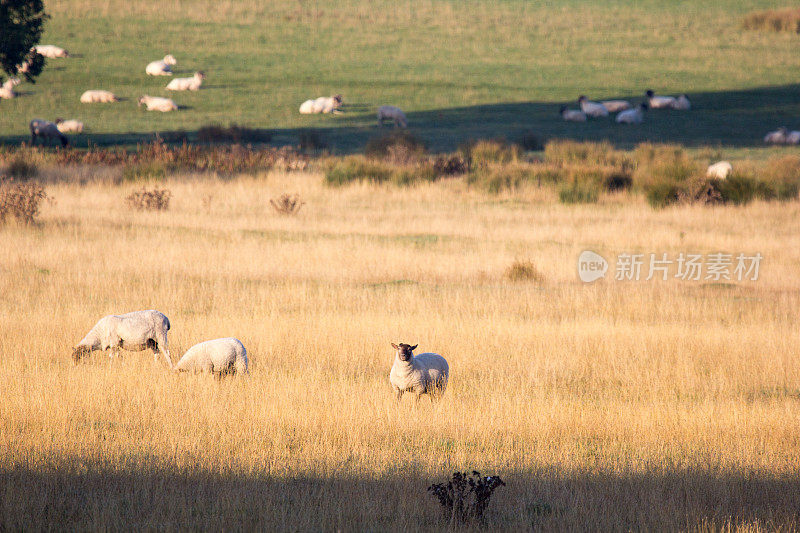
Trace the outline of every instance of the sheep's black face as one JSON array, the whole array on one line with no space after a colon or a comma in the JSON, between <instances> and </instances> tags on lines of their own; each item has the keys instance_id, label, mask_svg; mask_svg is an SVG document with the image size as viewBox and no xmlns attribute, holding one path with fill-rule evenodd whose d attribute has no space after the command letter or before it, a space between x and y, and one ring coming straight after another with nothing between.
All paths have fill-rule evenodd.
<instances>
[{"instance_id":1,"label":"sheep's black face","mask_svg":"<svg viewBox=\"0 0 800 533\"><path fill-rule=\"evenodd\" d=\"M74 363L78 363L83 356L88 355L89 349L85 346L79 346L73 349L72 358Z\"/></svg>"},{"instance_id":2,"label":"sheep's black face","mask_svg":"<svg viewBox=\"0 0 800 533\"><path fill-rule=\"evenodd\" d=\"M403 361L409 361L413 356L413 350L416 349L417 345L412 346L402 343L398 345L392 344L392 345L397 351L398 357Z\"/></svg>"}]
</instances>

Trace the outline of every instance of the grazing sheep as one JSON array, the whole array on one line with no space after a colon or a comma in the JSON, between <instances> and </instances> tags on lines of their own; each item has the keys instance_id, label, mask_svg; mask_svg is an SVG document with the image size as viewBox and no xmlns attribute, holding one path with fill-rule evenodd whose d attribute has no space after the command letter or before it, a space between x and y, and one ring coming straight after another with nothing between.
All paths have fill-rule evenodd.
<instances>
[{"instance_id":1,"label":"grazing sheep","mask_svg":"<svg viewBox=\"0 0 800 533\"><path fill-rule=\"evenodd\" d=\"M393 121L396 127L398 126L404 128L408 127L406 117L402 110L395 106L385 105L379 107L377 113L378 125L382 127L384 119Z\"/></svg>"},{"instance_id":2,"label":"grazing sheep","mask_svg":"<svg viewBox=\"0 0 800 533\"><path fill-rule=\"evenodd\" d=\"M153 351L155 361L160 352L166 360L170 368L173 368L167 345L167 332L170 328L170 322L165 315L155 310L145 310L119 315L111 315L101 318L83 339L78 344L73 351L72 357L75 363L85 356L96 350L111 350L110 357L118 354L120 348L132 351L139 351L149 348Z\"/></svg>"},{"instance_id":3,"label":"grazing sheep","mask_svg":"<svg viewBox=\"0 0 800 533\"><path fill-rule=\"evenodd\" d=\"M653 109L657 109L672 108L676 103L676 98L669 96L656 96L652 90L647 90L645 94L648 102L649 108Z\"/></svg>"},{"instance_id":4,"label":"grazing sheep","mask_svg":"<svg viewBox=\"0 0 800 533\"><path fill-rule=\"evenodd\" d=\"M569 110L566 105L562 105L559 112L563 120L567 121L576 122L587 122L587 115L581 110Z\"/></svg>"},{"instance_id":5,"label":"grazing sheep","mask_svg":"<svg viewBox=\"0 0 800 533\"><path fill-rule=\"evenodd\" d=\"M403 392L411 392L414 396L416 404L422 394L428 394L432 400L440 398L443 394L447 384L449 373L449 365L441 355L434 353L424 353L414 356L413 351L418 345L411 346L403 343L398 345L391 343L396 352L396 356L389 376L390 382L395 392L398 401L402 398Z\"/></svg>"},{"instance_id":6,"label":"grazing sheep","mask_svg":"<svg viewBox=\"0 0 800 533\"><path fill-rule=\"evenodd\" d=\"M769 133L764 137L764 142L768 144L786 144L787 140L788 132L787 128L781 127L779 129Z\"/></svg>"},{"instance_id":7,"label":"grazing sheep","mask_svg":"<svg viewBox=\"0 0 800 533\"><path fill-rule=\"evenodd\" d=\"M14 87L20 84L20 78L14 77L5 81L0 88L0 99L12 99L16 97L16 92L14 91Z\"/></svg>"},{"instance_id":8,"label":"grazing sheep","mask_svg":"<svg viewBox=\"0 0 800 533\"><path fill-rule=\"evenodd\" d=\"M316 99L307 100L300 105L299 112L302 114L334 113L335 114L339 113L339 109L343 99L341 94L328 97L320 97Z\"/></svg>"},{"instance_id":9,"label":"grazing sheep","mask_svg":"<svg viewBox=\"0 0 800 533\"><path fill-rule=\"evenodd\" d=\"M623 100L606 100L600 102L610 113L614 113L633 108L629 101Z\"/></svg>"},{"instance_id":10,"label":"grazing sheep","mask_svg":"<svg viewBox=\"0 0 800 533\"><path fill-rule=\"evenodd\" d=\"M72 119L66 120L58 117L55 121L57 127L61 133L83 133L84 128L84 124L77 120Z\"/></svg>"},{"instance_id":11,"label":"grazing sheep","mask_svg":"<svg viewBox=\"0 0 800 533\"><path fill-rule=\"evenodd\" d=\"M167 90L180 91L190 90L195 91L199 90L205 77L203 72L200 71L195 73L192 77L184 78L176 78L170 81L166 88Z\"/></svg>"},{"instance_id":12,"label":"grazing sheep","mask_svg":"<svg viewBox=\"0 0 800 533\"><path fill-rule=\"evenodd\" d=\"M31 146L35 145L36 139L41 138L44 144L45 140L58 139L64 148L69 144L67 139L58 128L55 123L41 119L32 119L29 125L31 136Z\"/></svg>"},{"instance_id":13,"label":"grazing sheep","mask_svg":"<svg viewBox=\"0 0 800 533\"><path fill-rule=\"evenodd\" d=\"M171 68L172 66L176 65L177 61L173 56L168 54L161 60L153 61L146 66L146 74L154 76L164 75L169 76L173 75Z\"/></svg>"},{"instance_id":14,"label":"grazing sheep","mask_svg":"<svg viewBox=\"0 0 800 533\"><path fill-rule=\"evenodd\" d=\"M80 100L81 103L111 103L119 101L119 100L112 92L105 90L87 90L81 95Z\"/></svg>"},{"instance_id":15,"label":"grazing sheep","mask_svg":"<svg viewBox=\"0 0 800 533\"><path fill-rule=\"evenodd\" d=\"M578 100L581 110L589 117L596 118L607 117L609 113L608 109L603 104L591 101L584 95L581 95Z\"/></svg>"},{"instance_id":16,"label":"grazing sheep","mask_svg":"<svg viewBox=\"0 0 800 533\"><path fill-rule=\"evenodd\" d=\"M732 166L729 162L725 161L720 161L709 166L706 173L706 177L712 179L716 179L723 180L727 178L732 172Z\"/></svg>"},{"instance_id":17,"label":"grazing sheep","mask_svg":"<svg viewBox=\"0 0 800 533\"><path fill-rule=\"evenodd\" d=\"M691 103L687 94L681 94L675 101L671 106L672 109L679 110L691 110Z\"/></svg>"},{"instance_id":18,"label":"grazing sheep","mask_svg":"<svg viewBox=\"0 0 800 533\"><path fill-rule=\"evenodd\" d=\"M198 373L202 372L211 373L220 378L227 374L248 374L248 361L246 351L242 343L237 338L220 338L199 343L190 348L183 356L175 366L175 372L181 371Z\"/></svg>"},{"instance_id":19,"label":"grazing sheep","mask_svg":"<svg viewBox=\"0 0 800 533\"><path fill-rule=\"evenodd\" d=\"M648 105L645 103L641 103L637 108L625 110L619 113L616 118L616 122L622 124L642 124L644 117L644 112L648 109Z\"/></svg>"},{"instance_id":20,"label":"grazing sheep","mask_svg":"<svg viewBox=\"0 0 800 533\"><path fill-rule=\"evenodd\" d=\"M65 58L69 57L69 52L64 49L54 45L37 45L32 49L37 53L47 58Z\"/></svg>"},{"instance_id":21,"label":"grazing sheep","mask_svg":"<svg viewBox=\"0 0 800 533\"><path fill-rule=\"evenodd\" d=\"M147 95L144 95L138 99L138 106L145 105L148 111L156 111L165 112L174 111L179 109L172 99L161 97L155 97Z\"/></svg>"},{"instance_id":22,"label":"grazing sheep","mask_svg":"<svg viewBox=\"0 0 800 533\"><path fill-rule=\"evenodd\" d=\"M787 133L785 142L787 143L785 144L790 144L795 145L800 144L800 131L794 130Z\"/></svg>"}]
</instances>

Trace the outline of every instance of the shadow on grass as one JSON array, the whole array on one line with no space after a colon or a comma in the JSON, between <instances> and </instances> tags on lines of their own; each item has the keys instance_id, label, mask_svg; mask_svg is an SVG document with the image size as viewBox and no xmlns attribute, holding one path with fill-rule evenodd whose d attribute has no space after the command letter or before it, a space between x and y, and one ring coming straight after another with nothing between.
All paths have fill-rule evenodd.
<instances>
[{"instance_id":1,"label":"shadow on grass","mask_svg":"<svg viewBox=\"0 0 800 533\"><path fill-rule=\"evenodd\" d=\"M469 139L501 137L514 141L532 133L545 140L551 138L568 138L578 140L608 140L622 148L630 148L641 142L657 142L680 143L690 147L703 146L738 148L762 146L764 134L781 126L800 130L800 84L743 90L691 94L692 111L650 110L642 125L620 125L615 123L613 115L607 118L591 119L586 123L567 123L557 114L561 103L528 102L498 103L406 113L410 131L424 140L433 152L452 151ZM342 115L316 115L302 118L306 123L303 127L270 129L273 145L298 145L301 133L313 128L332 152L340 154L360 152L370 138L390 130L388 126L381 128L376 124L375 106L354 101L344 106ZM130 146L152 140L155 134L151 132L130 132L110 134L88 134L71 137L72 145L76 147L118 145ZM194 142L198 139L196 131L159 132L162 139ZM589 95L596 98L625 98L635 104L643 100L643 95ZM25 136L0 136L0 144L18 144L27 140ZM577 102L573 100L569 106L577 108ZM192 111L184 107L181 112Z\"/></svg>"},{"instance_id":2,"label":"shadow on grass","mask_svg":"<svg viewBox=\"0 0 800 533\"><path fill-rule=\"evenodd\" d=\"M410 471L394 476L356 478L343 473L327 477L284 477L264 473L241 475L147 465L105 470L77 458L40 471L24 467L0 468L0 530L144 529L193 530L287 530L300 531L441 529L444 525L437 502L426 490L430 483L445 480L451 472L443 472L433 480ZM549 530L647 530L718 529L755 522L766 528L792 530L800 526L800 479L699 471L678 471L668 474L619 475L603 473L569 475L553 469L539 472L491 472L502 476L508 485L496 491L487 512L487 525L492 529L519 530L534 528Z\"/></svg>"}]
</instances>

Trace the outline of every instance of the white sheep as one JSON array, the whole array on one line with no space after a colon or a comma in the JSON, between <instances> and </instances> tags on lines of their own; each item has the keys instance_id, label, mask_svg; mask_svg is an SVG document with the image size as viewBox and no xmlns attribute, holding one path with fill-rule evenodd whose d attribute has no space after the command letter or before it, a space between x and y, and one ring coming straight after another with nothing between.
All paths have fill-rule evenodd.
<instances>
[{"instance_id":1,"label":"white sheep","mask_svg":"<svg viewBox=\"0 0 800 533\"><path fill-rule=\"evenodd\" d=\"M600 102L610 113L614 113L633 108L629 101L623 100L606 100Z\"/></svg>"},{"instance_id":2,"label":"white sheep","mask_svg":"<svg viewBox=\"0 0 800 533\"><path fill-rule=\"evenodd\" d=\"M648 90L645 92L648 102L649 108L653 109L657 109L672 108L676 103L676 98L669 96L656 96L652 90Z\"/></svg>"},{"instance_id":3,"label":"white sheep","mask_svg":"<svg viewBox=\"0 0 800 533\"><path fill-rule=\"evenodd\" d=\"M84 127L84 123L74 119L70 119L66 120L58 117L55 121L57 127L61 133L83 133Z\"/></svg>"},{"instance_id":4,"label":"white sheep","mask_svg":"<svg viewBox=\"0 0 800 533\"><path fill-rule=\"evenodd\" d=\"M16 77L12 77L5 81L0 88L0 99L12 99L16 97L16 92L14 91L14 87L20 84L20 79Z\"/></svg>"},{"instance_id":5,"label":"white sheep","mask_svg":"<svg viewBox=\"0 0 800 533\"><path fill-rule=\"evenodd\" d=\"M199 90L205 77L203 72L199 71L194 73L193 77L181 78L176 78L170 81L166 87L167 90L180 91L190 90L195 91Z\"/></svg>"},{"instance_id":6,"label":"white sheep","mask_svg":"<svg viewBox=\"0 0 800 533\"><path fill-rule=\"evenodd\" d=\"M581 110L589 117L596 118L607 117L609 113L608 109L601 103L590 101L585 95L581 95L578 100Z\"/></svg>"},{"instance_id":7,"label":"white sheep","mask_svg":"<svg viewBox=\"0 0 800 533\"><path fill-rule=\"evenodd\" d=\"M110 357L118 354L120 348L132 351L141 351L149 348L153 351L154 361L160 352L163 356L171 369L173 367L167 344L167 332L170 328L170 322L165 315L155 310L145 310L119 315L111 315L101 318L73 350L72 358L76 364L81 358L96 350L111 350Z\"/></svg>"},{"instance_id":8,"label":"white sheep","mask_svg":"<svg viewBox=\"0 0 800 533\"><path fill-rule=\"evenodd\" d=\"M706 177L710 179L715 179L724 180L730 175L732 171L732 164L726 161L721 161L711 165L707 168Z\"/></svg>"},{"instance_id":9,"label":"white sheep","mask_svg":"<svg viewBox=\"0 0 800 533\"><path fill-rule=\"evenodd\" d=\"M620 112L616 118L616 122L622 124L642 124L644 117L644 112L648 109L648 105L646 103L642 103L634 109L630 109Z\"/></svg>"},{"instance_id":10,"label":"white sheep","mask_svg":"<svg viewBox=\"0 0 800 533\"><path fill-rule=\"evenodd\" d=\"M413 351L418 345L411 346L403 343L397 345L392 343L393 348L397 351L389 378L396 395L398 401L402 398L403 392L411 392L414 396L416 404L422 394L428 394L431 400L438 399L444 394L449 375L449 367L447 362L441 355L434 353L424 353L414 356Z\"/></svg>"},{"instance_id":11,"label":"white sheep","mask_svg":"<svg viewBox=\"0 0 800 533\"><path fill-rule=\"evenodd\" d=\"M175 366L175 371L212 373L218 377L222 377L227 374L248 374L248 361L246 351L243 345L238 339L228 337L202 342L191 347L183 356Z\"/></svg>"},{"instance_id":12,"label":"white sheep","mask_svg":"<svg viewBox=\"0 0 800 533\"><path fill-rule=\"evenodd\" d=\"M587 122L587 115L581 110L572 110L568 109L566 105L562 105L559 112L563 120L573 122Z\"/></svg>"},{"instance_id":13,"label":"white sheep","mask_svg":"<svg viewBox=\"0 0 800 533\"><path fill-rule=\"evenodd\" d=\"M29 127L31 134L31 147L35 144L37 138L41 138L43 142L52 139L58 139L65 148L68 144L68 139L60 132L55 123L41 119L34 119L30 121Z\"/></svg>"},{"instance_id":14,"label":"white sheep","mask_svg":"<svg viewBox=\"0 0 800 533\"><path fill-rule=\"evenodd\" d=\"M794 130L787 133L785 143L795 145L800 144L800 131Z\"/></svg>"},{"instance_id":15,"label":"white sheep","mask_svg":"<svg viewBox=\"0 0 800 533\"><path fill-rule=\"evenodd\" d=\"M379 106L377 113L378 125L382 127L384 119L393 121L396 127L398 126L404 128L408 127L406 117L402 110L395 106L387 105Z\"/></svg>"},{"instance_id":16,"label":"white sheep","mask_svg":"<svg viewBox=\"0 0 800 533\"><path fill-rule=\"evenodd\" d=\"M328 97L320 97L316 99L307 100L300 105L299 112L302 114L334 113L335 114L339 113L339 109L343 99L341 94Z\"/></svg>"},{"instance_id":17,"label":"white sheep","mask_svg":"<svg viewBox=\"0 0 800 533\"><path fill-rule=\"evenodd\" d=\"M787 128L781 127L779 129L769 133L764 137L764 142L767 144L786 144L787 140L788 132Z\"/></svg>"},{"instance_id":18,"label":"white sheep","mask_svg":"<svg viewBox=\"0 0 800 533\"><path fill-rule=\"evenodd\" d=\"M681 94L675 101L671 106L672 109L679 110L691 110L691 103L687 94Z\"/></svg>"},{"instance_id":19,"label":"white sheep","mask_svg":"<svg viewBox=\"0 0 800 533\"><path fill-rule=\"evenodd\" d=\"M162 97L155 97L147 95L144 95L138 99L138 106L145 105L148 111L155 111L166 112L178 110L178 106L171 99Z\"/></svg>"},{"instance_id":20,"label":"white sheep","mask_svg":"<svg viewBox=\"0 0 800 533\"><path fill-rule=\"evenodd\" d=\"M47 58L65 58L69 57L69 52L64 49L54 45L36 45L33 49L35 52Z\"/></svg>"},{"instance_id":21,"label":"white sheep","mask_svg":"<svg viewBox=\"0 0 800 533\"><path fill-rule=\"evenodd\" d=\"M161 60L153 61L147 65L145 70L147 75L157 76L162 75L169 76L173 75L171 67L177 64L177 62L174 56L168 54Z\"/></svg>"},{"instance_id":22,"label":"white sheep","mask_svg":"<svg viewBox=\"0 0 800 533\"><path fill-rule=\"evenodd\" d=\"M105 90L87 90L81 95L80 100L81 103L111 103L119 101L116 95L109 91Z\"/></svg>"}]
</instances>

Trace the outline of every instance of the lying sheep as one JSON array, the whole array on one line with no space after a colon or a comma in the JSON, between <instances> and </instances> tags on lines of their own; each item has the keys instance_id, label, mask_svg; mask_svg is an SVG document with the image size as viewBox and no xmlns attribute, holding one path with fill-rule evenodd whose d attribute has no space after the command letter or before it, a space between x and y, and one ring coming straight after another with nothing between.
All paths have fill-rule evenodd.
<instances>
[{"instance_id":1,"label":"lying sheep","mask_svg":"<svg viewBox=\"0 0 800 533\"><path fill-rule=\"evenodd\" d=\"M590 101L585 95L581 95L578 100L581 110L589 117L596 118L607 117L609 114L609 110L601 103Z\"/></svg>"},{"instance_id":2,"label":"lying sheep","mask_svg":"<svg viewBox=\"0 0 800 533\"><path fill-rule=\"evenodd\" d=\"M31 146L35 145L36 139L41 138L43 143L51 139L58 139L64 148L69 144L67 139L58 128L55 123L41 119L32 119L29 125L31 136Z\"/></svg>"},{"instance_id":3,"label":"lying sheep","mask_svg":"<svg viewBox=\"0 0 800 533\"><path fill-rule=\"evenodd\" d=\"M648 102L649 108L654 109L659 109L672 108L676 103L676 98L669 96L656 96L652 90L647 90L645 94Z\"/></svg>"},{"instance_id":4,"label":"lying sheep","mask_svg":"<svg viewBox=\"0 0 800 533\"><path fill-rule=\"evenodd\" d=\"M679 96L671 106L672 109L679 110L691 110L691 103L687 94L683 94Z\"/></svg>"},{"instance_id":5,"label":"lying sheep","mask_svg":"<svg viewBox=\"0 0 800 533\"><path fill-rule=\"evenodd\" d=\"M37 45L32 49L37 53L47 58L65 58L69 57L69 52L64 49L54 45Z\"/></svg>"},{"instance_id":6,"label":"lying sheep","mask_svg":"<svg viewBox=\"0 0 800 533\"><path fill-rule=\"evenodd\" d=\"M172 99L161 97L155 97L147 95L144 95L138 99L138 106L145 105L148 111L156 111L165 112L174 111L179 109Z\"/></svg>"},{"instance_id":7,"label":"lying sheep","mask_svg":"<svg viewBox=\"0 0 800 533\"><path fill-rule=\"evenodd\" d=\"M622 124L641 124L644 118L644 114L648 107L647 103L642 103L636 108L623 111L618 114L616 118L616 122Z\"/></svg>"},{"instance_id":8,"label":"lying sheep","mask_svg":"<svg viewBox=\"0 0 800 533\"><path fill-rule=\"evenodd\" d=\"M82 133L84 129L84 124L78 120L72 119L66 120L58 117L55 121L56 126L61 133Z\"/></svg>"},{"instance_id":9,"label":"lying sheep","mask_svg":"<svg viewBox=\"0 0 800 533\"><path fill-rule=\"evenodd\" d=\"M577 122L587 122L587 115L581 110L572 110L568 109L566 105L562 105L559 111L560 116L566 121Z\"/></svg>"},{"instance_id":10,"label":"lying sheep","mask_svg":"<svg viewBox=\"0 0 800 533\"><path fill-rule=\"evenodd\" d=\"M192 77L184 78L176 78L170 81L166 88L167 90L180 91L190 90L195 91L199 90L205 77L204 73L198 70Z\"/></svg>"},{"instance_id":11,"label":"lying sheep","mask_svg":"<svg viewBox=\"0 0 800 533\"><path fill-rule=\"evenodd\" d=\"M729 162L725 161L721 161L711 165L707 168L706 177L710 179L715 179L724 180L731 174L732 170L732 166Z\"/></svg>"},{"instance_id":12,"label":"lying sheep","mask_svg":"<svg viewBox=\"0 0 800 533\"><path fill-rule=\"evenodd\" d=\"M328 97L320 97L316 99L307 100L300 106L299 111L301 114L338 113L343 99L342 95L336 95Z\"/></svg>"},{"instance_id":13,"label":"lying sheep","mask_svg":"<svg viewBox=\"0 0 800 533\"><path fill-rule=\"evenodd\" d=\"M398 126L404 128L408 127L406 117L402 110L395 106L385 105L379 107L377 113L378 125L382 127L384 119L393 121L396 127Z\"/></svg>"},{"instance_id":14,"label":"lying sheep","mask_svg":"<svg viewBox=\"0 0 800 533\"><path fill-rule=\"evenodd\" d=\"M781 127L779 129L769 133L764 137L764 142L767 144L786 144L787 140L788 132L787 128Z\"/></svg>"},{"instance_id":15,"label":"lying sheep","mask_svg":"<svg viewBox=\"0 0 800 533\"><path fill-rule=\"evenodd\" d=\"M112 92L105 90L87 90L81 95L80 100L81 103L109 103L118 102L119 100Z\"/></svg>"},{"instance_id":16,"label":"lying sheep","mask_svg":"<svg viewBox=\"0 0 800 533\"><path fill-rule=\"evenodd\" d=\"M167 346L167 332L170 328L170 322L164 314L154 310L147 310L118 315L111 315L101 318L73 350L72 358L75 363L85 356L96 350L111 350L110 357L118 354L120 348L132 351L141 351L149 347L153 352L155 361L160 352L166 360L170 368L173 367Z\"/></svg>"},{"instance_id":17,"label":"lying sheep","mask_svg":"<svg viewBox=\"0 0 800 533\"><path fill-rule=\"evenodd\" d=\"M449 365L441 355L434 353L424 353L414 356L413 351L418 345L411 346L403 343L398 345L391 343L396 352L396 356L389 375L390 382L396 394L396 399L400 401L404 392L411 392L414 396L415 404L423 394L428 394L432 401L441 397L445 391L449 374Z\"/></svg>"},{"instance_id":18,"label":"lying sheep","mask_svg":"<svg viewBox=\"0 0 800 533\"><path fill-rule=\"evenodd\" d=\"M623 100L606 100L600 102L610 113L614 113L633 108L629 101Z\"/></svg>"},{"instance_id":19,"label":"lying sheep","mask_svg":"<svg viewBox=\"0 0 800 533\"><path fill-rule=\"evenodd\" d=\"M227 374L248 374L248 361L246 351L242 343L237 338L220 338L199 343L191 347L183 356L175 366L175 371L211 373L220 378Z\"/></svg>"},{"instance_id":20,"label":"lying sheep","mask_svg":"<svg viewBox=\"0 0 800 533\"><path fill-rule=\"evenodd\" d=\"M176 65L177 61L173 56L168 54L161 60L153 61L147 65L145 70L147 75L157 76L161 75L170 76L173 74L171 68L172 66Z\"/></svg>"},{"instance_id":21,"label":"lying sheep","mask_svg":"<svg viewBox=\"0 0 800 533\"><path fill-rule=\"evenodd\" d=\"M16 97L16 92L14 91L14 87L20 84L20 78L14 77L5 81L0 88L0 99L12 99Z\"/></svg>"},{"instance_id":22,"label":"lying sheep","mask_svg":"<svg viewBox=\"0 0 800 533\"><path fill-rule=\"evenodd\" d=\"M787 133L785 141L786 144L790 144L795 145L800 144L800 131L794 130Z\"/></svg>"}]
</instances>

